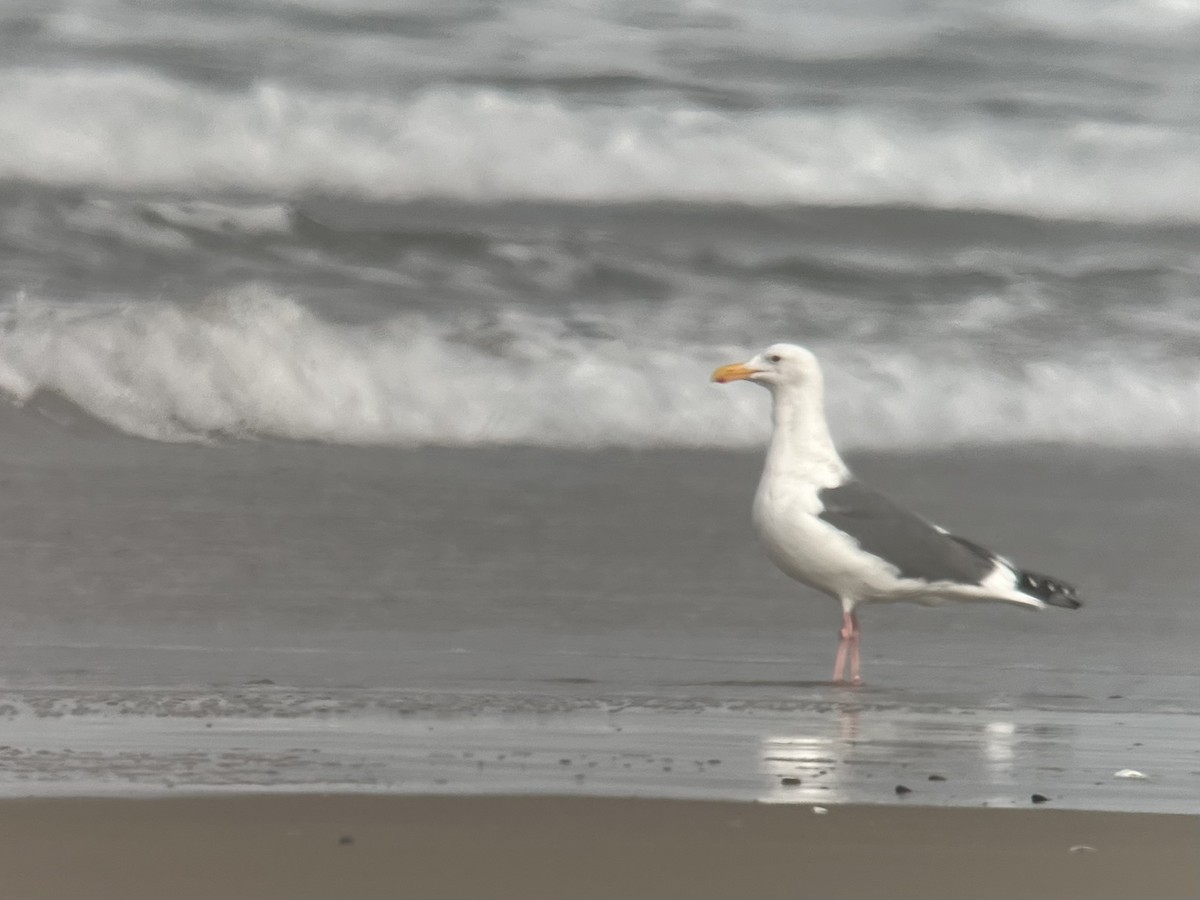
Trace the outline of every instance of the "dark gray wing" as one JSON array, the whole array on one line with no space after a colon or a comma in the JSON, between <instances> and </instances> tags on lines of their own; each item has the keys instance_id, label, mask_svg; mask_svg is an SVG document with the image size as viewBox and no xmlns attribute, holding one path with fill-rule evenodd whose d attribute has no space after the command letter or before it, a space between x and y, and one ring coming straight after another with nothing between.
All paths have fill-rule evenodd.
<instances>
[{"instance_id":1,"label":"dark gray wing","mask_svg":"<svg viewBox=\"0 0 1200 900\"><path fill-rule=\"evenodd\" d=\"M994 569L997 559L995 555L970 541L947 534L888 498L853 478L839 486L823 489L818 496L824 507L819 517L855 540L863 550L888 562L905 578L978 585Z\"/></svg>"}]
</instances>

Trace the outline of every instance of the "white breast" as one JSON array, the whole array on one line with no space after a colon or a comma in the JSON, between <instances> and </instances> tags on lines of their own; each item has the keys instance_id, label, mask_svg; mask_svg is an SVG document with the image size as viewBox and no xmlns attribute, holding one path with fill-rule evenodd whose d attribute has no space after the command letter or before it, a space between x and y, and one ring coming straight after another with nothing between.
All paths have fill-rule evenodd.
<instances>
[{"instance_id":1,"label":"white breast","mask_svg":"<svg viewBox=\"0 0 1200 900\"><path fill-rule=\"evenodd\" d=\"M764 478L755 497L753 521L769 558L784 572L795 580L840 599L859 601L887 592L896 584L895 571L880 560L862 551L854 541L818 517L823 508L818 497L819 485L791 480L786 485Z\"/></svg>"}]
</instances>

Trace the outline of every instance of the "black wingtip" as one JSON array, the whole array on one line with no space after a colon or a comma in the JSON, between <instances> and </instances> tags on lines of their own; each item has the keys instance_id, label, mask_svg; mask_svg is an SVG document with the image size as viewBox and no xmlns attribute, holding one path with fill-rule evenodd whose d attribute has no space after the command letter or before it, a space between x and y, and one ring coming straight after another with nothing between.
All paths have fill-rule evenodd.
<instances>
[{"instance_id":1,"label":"black wingtip","mask_svg":"<svg viewBox=\"0 0 1200 900\"><path fill-rule=\"evenodd\" d=\"M1045 599L1049 605L1070 609L1077 609L1083 607L1083 602L1072 596L1054 595Z\"/></svg>"},{"instance_id":2,"label":"black wingtip","mask_svg":"<svg viewBox=\"0 0 1200 900\"><path fill-rule=\"evenodd\" d=\"M1049 605L1070 609L1077 609L1083 605L1074 587L1068 583L1030 571L1019 571L1018 589L1022 592L1038 598Z\"/></svg>"}]
</instances>

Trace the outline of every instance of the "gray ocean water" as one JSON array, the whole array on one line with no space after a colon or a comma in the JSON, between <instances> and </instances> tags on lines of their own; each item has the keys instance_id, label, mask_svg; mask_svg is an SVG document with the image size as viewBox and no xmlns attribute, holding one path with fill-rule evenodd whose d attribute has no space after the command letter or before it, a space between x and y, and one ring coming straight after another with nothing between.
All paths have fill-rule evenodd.
<instances>
[{"instance_id":1,"label":"gray ocean water","mask_svg":"<svg viewBox=\"0 0 1200 900\"><path fill-rule=\"evenodd\" d=\"M845 775L871 753L894 770L918 756L959 768L973 787L952 802L1012 799L1055 768L1067 802L1084 807L1187 809L1200 794L1200 13L1191 3L0 2L0 677L14 742L0 790L357 784L365 789L587 789L558 761L611 731L620 709L654 747L612 745L613 758L716 739L740 764L718 781L635 780L620 765L599 790L773 797L781 752L809 740ZM836 609L773 572L748 532L767 398L752 387L706 381L718 365L780 338L812 346L827 368L834 434L861 473L921 511L1036 568L1078 583L1090 603L1076 614L1008 610L867 610L867 690L844 695L825 686L835 643ZM410 747L403 766L371 757L363 779L273 762L223 770L188 756L215 731L211 760L281 740L336 756L347 747ZM446 747L546 753L547 766L493 780L444 765ZM880 799L847 774L834 799ZM339 752L323 730L367 721ZM1111 788L1126 765L1158 776Z\"/></svg>"}]
</instances>

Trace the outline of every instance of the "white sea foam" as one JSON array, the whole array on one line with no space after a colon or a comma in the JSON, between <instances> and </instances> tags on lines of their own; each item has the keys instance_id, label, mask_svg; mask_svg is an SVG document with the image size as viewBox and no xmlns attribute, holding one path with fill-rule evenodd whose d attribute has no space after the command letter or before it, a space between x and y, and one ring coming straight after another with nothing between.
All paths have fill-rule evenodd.
<instances>
[{"instance_id":1,"label":"white sea foam","mask_svg":"<svg viewBox=\"0 0 1200 900\"><path fill-rule=\"evenodd\" d=\"M1015 30L1021 28L1064 37L1110 40L1153 40L1158 47L1176 42L1190 44L1200 23L1200 4L1195 0L1119 0L1097 4L1091 0L1010 0L990 6L986 16Z\"/></svg>"},{"instance_id":2,"label":"white sea foam","mask_svg":"<svg viewBox=\"0 0 1200 900\"><path fill-rule=\"evenodd\" d=\"M761 444L770 430L766 392L745 384L718 388L707 382L712 366L739 358L751 349L679 341L676 327L651 315L612 322L616 337L584 336L556 318L514 312L488 320L448 321L408 314L370 327L333 324L267 289L249 288L191 307L160 304L64 306L26 300L0 309L0 388L21 402L41 391L55 391L103 421L130 434L161 440L201 440L217 436L264 436L341 443L424 445L522 444L565 447L644 446L733 447ZM961 442L1002 443L1044 440L1132 446L1200 446L1200 363L1180 361L1170 365L1114 355L1098 347L1091 355L1002 366L974 358L966 347L861 347L850 341L816 346L828 368L831 418L840 441L855 448L926 448Z\"/></svg>"},{"instance_id":3,"label":"white sea foam","mask_svg":"<svg viewBox=\"0 0 1200 900\"><path fill-rule=\"evenodd\" d=\"M241 203L186 200L171 202L149 202L139 209L143 217L148 214L171 226L202 231L259 235L282 235L291 233L293 222L293 211L290 205L279 203Z\"/></svg>"},{"instance_id":4,"label":"white sea foam","mask_svg":"<svg viewBox=\"0 0 1200 900\"><path fill-rule=\"evenodd\" d=\"M59 184L185 192L236 191L279 196L318 192L397 200L434 196L482 202L509 199L578 202L676 201L829 205L904 204L1105 219L1200 218L1192 196L1177 185L1200 182L1200 135L1164 127L1097 122L1017 124L967 117L921 123L882 111L839 109L720 111L680 105L617 107L572 105L556 98L495 90L435 88L405 96L313 92L263 81L245 92L220 92L142 72L47 71L28 69L7 72L0 84L0 178Z\"/></svg>"}]
</instances>

